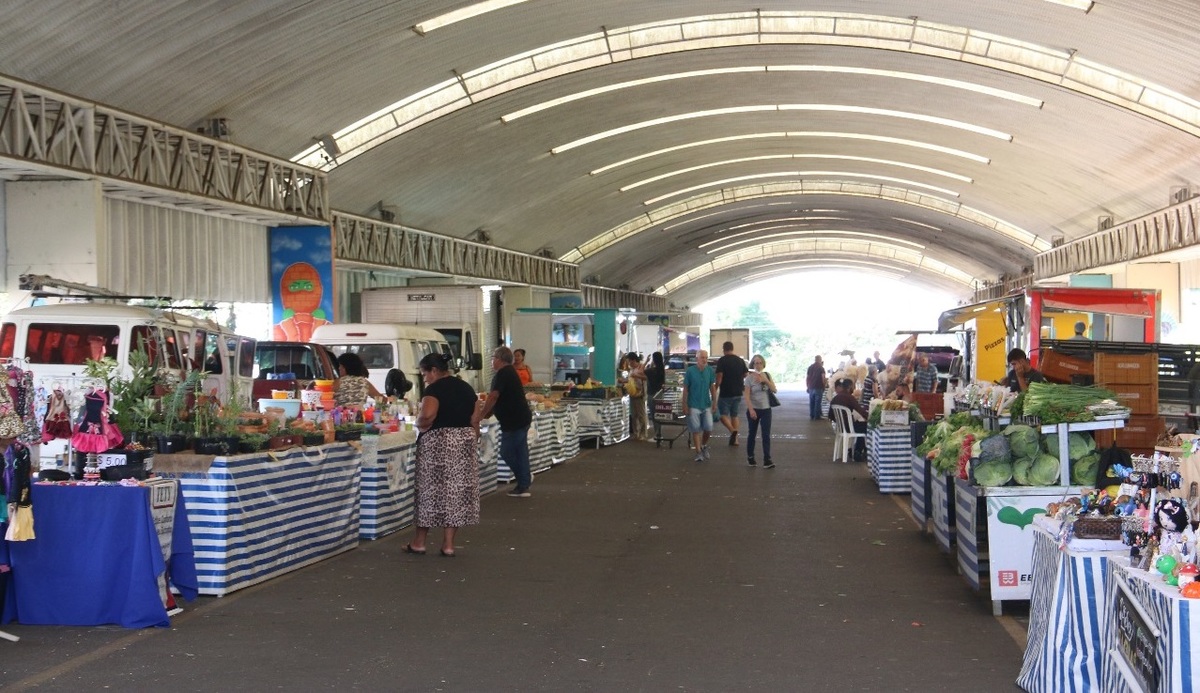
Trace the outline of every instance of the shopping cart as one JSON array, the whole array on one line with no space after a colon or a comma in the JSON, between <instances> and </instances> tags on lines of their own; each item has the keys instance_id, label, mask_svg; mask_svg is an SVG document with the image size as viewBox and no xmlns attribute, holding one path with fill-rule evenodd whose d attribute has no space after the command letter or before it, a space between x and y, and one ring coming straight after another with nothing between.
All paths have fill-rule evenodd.
<instances>
[{"instance_id":1,"label":"shopping cart","mask_svg":"<svg viewBox=\"0 0 1200 693\"><path fill-rule=\"evenodd\" d=\"M681 399L682 389L677 387L667 385L652 398L652 408L656 447L660 447L662 442L666 442L669 448L673 448L673 442L686 432L686 417ZM675 428L675 431L668 431L669 435L664 433L664 428L668 429Z\"/></svg>"}]
</instances>

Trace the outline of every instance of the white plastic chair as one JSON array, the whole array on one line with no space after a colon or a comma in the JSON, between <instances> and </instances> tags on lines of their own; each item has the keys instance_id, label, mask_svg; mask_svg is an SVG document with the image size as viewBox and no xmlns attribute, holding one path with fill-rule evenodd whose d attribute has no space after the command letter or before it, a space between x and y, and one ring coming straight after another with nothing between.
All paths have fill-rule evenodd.
<instances>
[{"instance_id":1,"label":"white plastic chair","mask_svg":"<svg viewBox=\"0 0 1200 693\"><path fill-rule=\"evenodd\" d=\"M833 404L830 408L830 416L833 421L835 432L835 443L832 460L836 461L840 455L842 463L847 463L849 457L852 453L856 438L866 438L865 434L855 432L851 410L844 406Z\"/></svg>"}]
</instances>

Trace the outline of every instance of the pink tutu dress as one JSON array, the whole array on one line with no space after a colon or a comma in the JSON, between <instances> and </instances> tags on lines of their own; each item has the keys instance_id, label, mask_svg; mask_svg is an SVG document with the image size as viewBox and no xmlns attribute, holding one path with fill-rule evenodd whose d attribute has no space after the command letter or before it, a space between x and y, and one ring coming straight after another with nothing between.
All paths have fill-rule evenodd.
<instances>
[{"instance_id":1,"label":"pink tutu dress","mask_svg":"<svg viewBox=\"0 0 1200 693\"><path fill-rule=\"evenodd\" d=\"M83 419L71 438L71 444L74 449L83 452L101 453L118 446L123 442L123 436L117 426L108 422L108 399L106 390L98 389L85 395L85 410Z\"/></svg>"}]
</instances>

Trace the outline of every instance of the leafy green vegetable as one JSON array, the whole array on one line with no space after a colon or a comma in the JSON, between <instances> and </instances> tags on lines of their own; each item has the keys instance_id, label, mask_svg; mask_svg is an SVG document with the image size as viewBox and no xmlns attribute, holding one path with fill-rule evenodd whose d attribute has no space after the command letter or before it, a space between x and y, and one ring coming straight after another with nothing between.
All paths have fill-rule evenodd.
<instances>
[{"instance_id":1,"label":"leafy green vegetable","mask_svg":"<svg viewBox=\"0 0 1200 693\"><path fill-rule=\"evenodd\" d=\"M983 462L975 466L973 471L976 484L983 486L1003 486L1011 480L1013 475L1013 465L1006 461ZM993 437L1002 439L1001 435Z\"/></svg>"},{"instance_id":2,"label":"leafy green vegetable","mask_svg":"<svg viewBox=\"0 0 1200 693\"><path fill-rule=\"evenodd\" d=\"M1088 407L1105 399L1115 399L1115 394L1108 390L1093 386L1082 386L1045 383L1030 383L1028 389L1025 393L1024 414L1038 416L1043 424L1094 420L1094 416Z\"/></svg>"},{"instance_id":3,"label":"leafy green vegetable","mask_svg":"<svg viewBox=\"0 0 1200 693\"><path fill-rule=\"evenodd\" d=\"M1092 451L1071 463L1071 483L1074 485L1080 485L1091 486L1096 483L1097 473L1100 457L1100 453L1096 451Z\"/></svg>"},{"instance_id":4,"label":"leafy green vegetable","mask_svg":"<svg viewBox=\"0 0 1200 693\"><path fill-rule=\"evenodd\" d=\"M929 426L926 430L925 436L916 451L919 455L924 456L939 445L949 433L953 431L953 428L947 420L944 419Z\"/></svg>"},{"instance_id":5,"label":"leafy green vegetable","mask_svg":"<svg viewBox=\"0 0 1200 693\"><path fill-rule=\"evenodd\" d=\"M968 412L957 412L950 415L946 420L951 427L955 429L965 427L971 427L982 428L982 420L974 416Z\"/></svg>"},{"instance_id":6,"label":"leafy green vegetable","mask_svg":"<svg viewBox=\"0 0 1200 693\"><path fill-rule=\"evenodd\" d=\"M993 435L983 440L980 444L980 452L979 457L982 463L997 462L1008 464L1010 465L1010 477L1011 475L1011 465L1012 457L1010 445L1008 439L1002 435Z\"/></svg>"},{"instance_id":7,"label":"leafy green vegetable","mask_svg":"<svg viewBox=\"0 0 1200 693\"><path fill-rule=\"evenodd\" d=\"M1015 482L1020 485L1025 486L1031 485L1028 476L1034 460L1030 457L1017 458L1013 463L1012 477Z\"/></svg>"},{"instance_id":8,"label":"leafy green vegetable","mask_svg":"<svg viewBox=\"0 0 1200 693\"><path fill-rule=\"evenodd\" d=\"M1007 426L1002 433L1008 439L1013 456L1019 458L1026 457L1031 458L1040 452L1039 443L1039 432L1031 426L1019 424Z\"/></svg>"},{"instance_id":9,"label":"leafy green vegetable","mask_svg":"<svg viewBox=\"0 0 1200 693\"><path fill-rule=\"evenodd\" d=\"M1058 482L1060 474L1060 463L1057 457L1043 453L1035 457L1028 473L1028 480L1035 486L1052 486Z\"/></svg>"},{"instance_id":10,"label":"leafy green vegetable","mask_svg":"<svg viewBox=\"0 0 1200 693\"><path fill-rule=\"evenodd\" d=\"M1069 460L1078 460L1095 449L1094 439L1090 433L1076 432L1071 432L1068 437ZM1057 434L1047 434L1042 440L1043 450L1047 453L1057 457L1059 441Z\"/></svg>"}]
</instances>

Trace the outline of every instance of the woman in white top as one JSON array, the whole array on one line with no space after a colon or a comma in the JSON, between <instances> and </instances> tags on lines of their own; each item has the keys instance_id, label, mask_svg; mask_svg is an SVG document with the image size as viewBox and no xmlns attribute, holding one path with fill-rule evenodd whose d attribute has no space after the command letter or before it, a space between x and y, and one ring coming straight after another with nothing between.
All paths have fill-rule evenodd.
<instances>
[{"instance_id":1,"label":"woman in white top","mask_svg":"<svg viewBox=\"0 0 1200 693\"><path fill-rule=\"evenodd\" d=\"M769 394L778 391L771 377L765 370L765 358L757 353L750 361L749 371L744 380L744 391L749 429L746 440L746 449L748 465L755 466L756 462L754 455L756 433L761 427L762 439L763 465L764 469L770 469L775 467L771 457L770 444L770 436L772 415Z\"/></svg>"}]
</instances>

